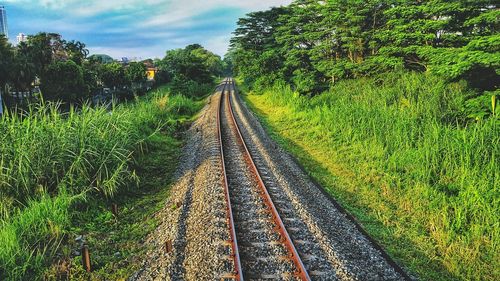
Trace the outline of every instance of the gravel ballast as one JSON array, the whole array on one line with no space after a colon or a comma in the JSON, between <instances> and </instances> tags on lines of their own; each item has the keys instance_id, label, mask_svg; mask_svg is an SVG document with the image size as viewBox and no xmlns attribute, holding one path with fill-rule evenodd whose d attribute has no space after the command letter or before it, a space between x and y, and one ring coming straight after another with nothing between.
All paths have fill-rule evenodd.
<instances>
[{"instance_id":1,"label":"gravel ballast","mask_svg":"<svg viewBox=\"0 0 500 281\"><path fill-rule=\"evenodd\" d=\"M187 132L187 142L184 148L180 165L176 176L177 180L173 187L169 198L163 210L157 214L160 224L144 243L149 250L142 267L130 280L218 280L233 267L226 258L229 253L225 244L229 237L229 233L226 221L225 206L225 197L222 185L221 159L218 147L216 113L221 87L217 87L217 93L209 98L207 105L198 119ZM169 253L166 243L172 243L172 248Z\"/></svg>"}]
</instances>

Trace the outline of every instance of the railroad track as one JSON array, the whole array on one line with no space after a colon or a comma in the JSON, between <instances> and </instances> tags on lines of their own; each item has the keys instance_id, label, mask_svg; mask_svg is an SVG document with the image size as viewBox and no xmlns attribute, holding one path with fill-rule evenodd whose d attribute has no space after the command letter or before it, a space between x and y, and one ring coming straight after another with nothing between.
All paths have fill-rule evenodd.
<instances>
[{"instance_id":1,"label":"railroad track","mask_svg":"<svg viewBox=\"0 0 500 281\"><path fill-rule=\"evenodd\" d=\"M217 90L220 94L217 111L218 142L221 156L226 212L226 219L230 235L226 246L230 247L226 268L232 268L220 278L227 280L412 280L377 244L344 212L338 213L341 207L331 200L323 203L327 208L320 207L320 215L312 217L310 213L303 208L304 199L289 191L288 185L274 165L274 161L261 150L263 146L245 115L233 79L226 79ZM316 202L322 194L314 194L315 190L303 189L299 192L313 192L308 198ZM318 227L316 220L319 218L325 224ZM289 184L302 185L300 180ZM293 176L294 172L286 174ZM332 224L338 227L332 229Z\"/></svg>"},{"instance_id":2,"label":"railroad track","mask_svg":"<svg viewBox=\"0 0 500 281\"><path fill-rule=\"evenodd\" d=\"M185 151L187 157L183 167L182 177L174 189L171 202L182 206L164 213L163 225L156 230L151 243L157 246L138 273L130 280L286 280L351 281L355 280L382 281L414 280L403 271L363 230L321 187L310 180L302 169L268 137L258 121L242 102L232 79L227 79L216 88L216 94L211 97L205 113L195 124Z\"/></svg>"},{"instance_id":3,"label":"railroad track","mask_svg":"<svg viewBox=\"0 0 500 281\"><path fill-rule=\"evenodd\" d=\"M399 267L328 194L310 180L300 167L269 138L256 119L241 100L232 79L227 79L216 88L216 94L210 98L206 113L193 125L192 136L187 145L186 158L182 172L183 176L174 190L172 202L181 207L165 212L163 223L154 234L152 243L157 246L139 272L131 280L287 280L350 281L354 280L381 281L414 280Z\"/></svg>"},{"instance_id":4,"label":"railroad track","mask_svg":"<svg viewBox=\"0 0 500 281\"><path fill-rule=\"evenodd\" d=\"M227 207L227 217L231 238L229 242L232 250L231 259L234 268L234 272L223 275L223 279L250 280L311 280L292 240L289 235L265 184L254 162L241 133L233 113L230 94L236 90L232 79L226 79L223 84L218 113L218 128L220 149L222 157L223 177Z\"/></svg>"}]
</instances>

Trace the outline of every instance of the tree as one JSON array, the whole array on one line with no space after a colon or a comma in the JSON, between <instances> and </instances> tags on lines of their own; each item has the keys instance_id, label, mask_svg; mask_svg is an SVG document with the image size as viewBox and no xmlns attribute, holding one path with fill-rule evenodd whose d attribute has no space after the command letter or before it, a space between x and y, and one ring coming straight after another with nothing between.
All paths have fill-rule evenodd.
<instances>
[{"instance_id":1,"label":"tree","mask_svg":"<svg viewBox=\"0 0 500 281\"><path fill-rule=\"evenodd\" d=\"M202 60L205 66L212 75L218 76L222 75L223 69L223 64L221 58L217 55L205 49L200 45L198 45L199 47L190 50L191 54L192 54Z\"/></svg>"},{"instance_id":2,"label":"tree","mask_svg":"<svg viewBox=\"0 0 500 281\"><path fill-rule=\"evenodd\" d=\"M56 53L60 53L61 49L60 47L61 45L59 41L61 37L56 34L42 33L35 34L37 35L28 36L27 44L31 61L34 65L36 74L39 78L43 76L47 70L48 66L52 63Z\"/></svg>"},{"instance_id":3,"label":"tree","mask_svg":"<svg viewBox=\"0 0 500 281\"><path fill-rule=\"evenodd\" d=\"M43 77L41 87L43 96L46 100L63 101L72 103L84 98L85 88L82 68L69 59L68 61L58 61L51 64L47 67L47 71Z\"/></svg>"},{"instance_id":4,"label":"tree","mask_svg":"<svg viewBox=\"0 0 500 281\"><path fill-rule=\"evenodd\" d=\"M83 74L83 79L85 87L85 93L86 97L90 98L99 89L100 75L100 65L93 62L88 61L84 61L82 68Z\"/></svg>"},{"instance_id":5,"label":"tree","mask_svg":"<svg viewBox=\"0 0 500 281\"><path fill-rule=\"evenodd\" d=\"M117 89L123 87L130 86L130 80L128 80L124 69L122 65L116 62L112 63L104 64L101 67L101 79L105 86L110 88Z\"/></svg>"},{"instance_id":6,"label":"tree","mask_svg":"<svg viewBox=\"0 0 500 281\"><path fill-rule=\"evenodd\" d=\"M15 53L14 62L10 73L11 75L10 81L13 85L15 89L22 91L28 91L32 89L32 84L35 80L36 76L36 67L32 60L30 50L28 46L25 42L21 42L16 48Z\"/></svg>"},{"instance_id":7,"label":"tree","mask_svg":"<svg viewBox=\"0 0 500 281\"><path fill-rule=\"evenodd\" d=\"M84 59L88 56L89 52L85 47L86 47L86 45L80 41L76 41L72 40L72 41L65 42L67 41L63 41L64 49L66 52L69 59L74 61L76 64L81 65L83 64Z\"/></svg>"},{"instance_id":8,"label":"tree","mask_svg":"<svg viewBox=\"0 0 500 281\"><path fill-rule=\"evenodd\" d=\"M277 29L282 26L283 22L280 18L290 11L285 8L273 8L267 11L250 13L243 18L239 19L237 28L234 33L235 36L231 39L231 48L230 55L234 68L234 72L244 76L250 82L254 82L258 81L262 85L270 85L276 80L282 78L289 78L284 69L284 62L286 59L285 51L282 44L277 41L276 34Z\"/></svg>"},{"instance_id":9,"label":"tree","mask_svg":"<svg viewBox=\"0 0 500 281\"><path fill-rule=\"evenodd\" d=\"M191 80L201 84L210 83L213 81L212 76L208 67L203 60L203 59L193 53L195 51L201 47L200 45L191 45L183 49L179 49L167 51L165 58L161 62L163 69L167 69L169 72L171 77L178 77L183 80Z\"/></svg>"},{"instance_id":10,"label":"tree","mask_svg":"<svg viewBox=\"0 0 500 281\"><path fill-rule=\"evenodd\" d=\"M6 37L2 35L0 35L0 91L4 92L3 91L3 90L7 82L9 82L9 77L11 77L11 69L13 64L14 58L14 54L12 46L8 43L8 41Z\"/></svg>"},{"instance_id":11,"label":"tree","mask_svg":"<svg viewBox=\"0 0 500 281\"><path fill-rule=\"evenodd\" d=\"M236 70L235 69L234 58L235 60L234 48L230 48L230 50L226 53L222 62L223 66L223 75L226 76L236 76L237 74Z\"/></svg>"},{"instance_id":12,"label":"tree","mask_svg":"<svg viewBox=\"0 0 500 281\"><path fill-rule=\"evenodd\" d=\"M130 82L140 84L146 82L147 78L147 69L144 63L136 62L131 62L126 69L126 74L127 78Z\"/></svg>"},{"instance_id":13,"label":"tree","mask_svg":"<svg viewBox=\"0 0 500 281\"><path fill-rule=\"evenodd\" d=\"M314 48L321 43L318 31L323 29L320 25L323 18L322 8L324 3L312 0L302 0L293 2L288 8L288 12L280 16L279 20L283 23L276 29L276 41L283 46L282 48L286 54L284 65L285 76L286 80L292 82L296 89L300 92L306 94L310 94L318 91L319 82L323 80L322 73L315 68L311 54Z\"/></svg>"}]
</instances>

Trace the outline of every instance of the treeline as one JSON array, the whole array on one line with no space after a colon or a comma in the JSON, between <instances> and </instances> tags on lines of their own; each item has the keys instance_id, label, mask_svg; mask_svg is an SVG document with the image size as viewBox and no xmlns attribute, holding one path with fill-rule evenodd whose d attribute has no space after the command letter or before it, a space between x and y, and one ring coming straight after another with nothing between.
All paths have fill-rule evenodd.
<instances>
[{"instance_id":1,"label":"treeline","mask_svg":"<svg viewBox=\"0 0 500 281\"><path fill-rule=\"evenodd\" d=\"M7 84L12 92L31 92L35 87L39 86L45 100L54 101L61 101L73 103L83 101L92 97L100 87L117 88L123 90L135 83L144 83L147 77L145 64L139 63L132 63L126 67L116 62L105 63L95 56L87 57L89 53L84 43L77 41L66 41L57 33L41 33L28 37L27 42L22 42L15 47L9 44L5 37L0 37L0 54L2 63L0 67L0 85L3 90Z\"/></svg>"},{"instance_id":2,"label":"treeline","mask_svg":"<svg viewBox=\"0 0 500 281\"><path fill-rule=\"evenodd\" d=\"M389 1L373 0L365 1L343 0L321 1L313 0L296 0L291 5L249 14L238 21L238 27L231 41L231 49L228 55L234 66L234 74L243 76L255 86L268 86L279 80L284 80L301 93L312 94L320 92L342 79L357 78L402 69L433 72L448 80L466 79L472 87L483 91L496 89L500 83L500 37L498 33L500 14L496 1L474 0L446 1L442 0L428 1L393 0Z\"/></svg>"},{"instance_id":3,"label":"treeline","mask_svg":"<svg viewBox=\"0 0 500 281\"><path fill-rule=\"evenodd\" d=\"M103 88L109 88L118 98L129 97L144 92L147 79L147 65L154 68L157 72L156 82L161 84L173 81L177 83L177 88L194 88L198 90L207 84L212 85L214 76L219 75L222 71L222 62L220 58L199 45L192 45L183 49L168 51L164 59L154 61L150 59L142 62L121 63L113 60L107 56L97 55L90 56L85 44L78 41L66 41L57 33L40 33L28 37L27 42L22 42L16 46L12 46L4 36L0 36L0 89L5 90L7 84L12 92L33 92L34 88L39 86L44 100L53 101L61 101L71 103L81 103L101 94Z\"/></svg>"}]
</instances>

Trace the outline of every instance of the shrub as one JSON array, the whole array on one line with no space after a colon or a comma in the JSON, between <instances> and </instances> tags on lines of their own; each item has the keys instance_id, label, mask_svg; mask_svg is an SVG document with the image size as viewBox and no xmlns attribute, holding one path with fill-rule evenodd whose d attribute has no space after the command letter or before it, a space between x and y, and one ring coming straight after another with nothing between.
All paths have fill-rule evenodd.
<instances>
[{"instance_id":1,"label":"shrub","mask_svg":"<svg viewBox=\"0 0 500 281\"><path fill-rule=\"evenodd\" d=\"M201 83L188 79L181 75L176 75L171 84L172 93L177 94L185 95L189 97L202 97L210 93L213 89L213 84L209 83Z\"/></svg>"}]
</instances>

